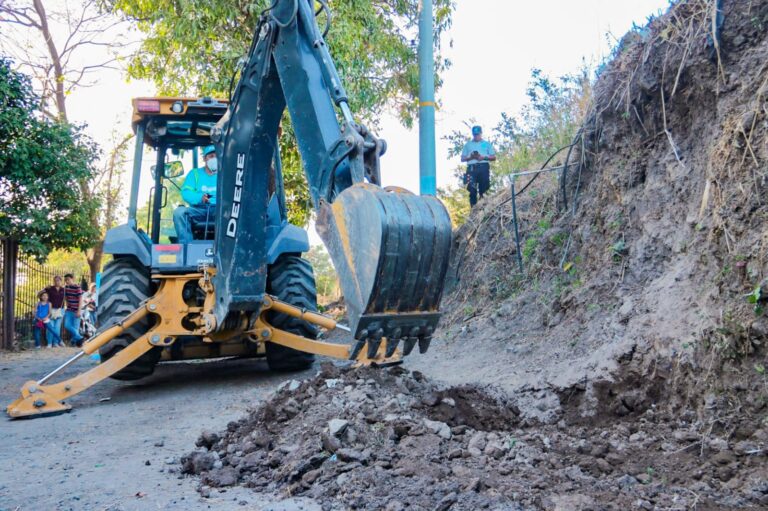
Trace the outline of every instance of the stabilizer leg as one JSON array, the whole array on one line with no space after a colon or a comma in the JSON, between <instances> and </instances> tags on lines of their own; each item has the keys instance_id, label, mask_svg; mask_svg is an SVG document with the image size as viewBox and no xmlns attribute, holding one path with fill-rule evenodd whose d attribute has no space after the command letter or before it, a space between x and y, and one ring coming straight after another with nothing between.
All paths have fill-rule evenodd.
<instances>
[{"instance_id":1,"label":"stabilizer leg","mask_svg":"<svg viewBox=\"0 0 768 511\"><path fill-rule=\"evenodd\" d=\"M343 360L351 360L361 365L388 365L402 362L400 352L387 339L380 339L375 343L368 343L368 350L363 350L365 340L359 341L353 346L325 342L307 338L273 327L265 318L265 312L270 309L292 316L328 330L341 329L349 332L348 327L337 323L334 319L315 312L304 310L284 302L277 300L273 297L267 296L264 301L264 307L252 330L248 332L254 340L261 342L270 342L301 351Z\"/></svg>"},{"instance_id":2,"label":"stabilizer leg","mask_svg":"<svg viewBox=\"0 0 768 511\"><path fill-rule=\"evenodd\" d=\"M141 307L130 314L123 320L100 333L84 344L79 353L38 381L27 381L21 389L21 397L10 404L6 410L11 418L31 417L55 414L70 410L71 406L64 404L63 400L80 392L124 367L152 347L146 335L135 341L124 352L87 372L69 380L53 385L45 385L46 382L62 370L84 356L97 352L99 348L145 317L148 313L146 307ZM134 347L138 342L139 346Z\"/></svg>"},{"instance_id":3,"label":"stabilizer leg","mask_svg":"<svg viewBox=\"0 0 768 511\"><path fill-rule=\"evenodd\" d=\"M83 345L81 352L38 381L29 381L21 388L21 397L7 407L6 411L11 418L35 417L68 411L72 407L64 401L123 369L153 348L160 346L170 346L178 335L204 335L204 329L199 324L193 331L183 325L185 315L191 313L200 314L201 308L187 306L183 299L183 289L186 283L192 280L200 280L204 284L201 273L186 275L157 275L152 278L160 279L160 286L156 294L119 322L105 329ZM45 384L53 377L62 370L84 356L94 354L103 346L147 316L150 312L159 317L156 326L102 363L86 372L70 379L56 384Z\"/></svg>"},{"instance_id":4,"label":"stabilizer leg","mask_svg":"<svg viewBox=\"0 0 768 511\"><path fill-rule=\"evenodd\" d=\"M50 385L42 385L35 381L29 381L24 384L21 390L21 397L10 404L6 410L10 418L28 418L69 411L72 407L63 401L83 391L127 366L154 346L149 341L151 332L137 339L110 359L86 372L59 383ZM77 358L87 353L83 351Z\"/></svg>"}]
</instances>

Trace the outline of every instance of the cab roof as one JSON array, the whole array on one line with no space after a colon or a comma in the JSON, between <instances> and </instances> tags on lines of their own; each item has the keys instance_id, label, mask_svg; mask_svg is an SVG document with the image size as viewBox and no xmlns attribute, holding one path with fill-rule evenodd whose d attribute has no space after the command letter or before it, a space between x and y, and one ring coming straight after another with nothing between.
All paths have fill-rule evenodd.
<instances>
[{"instance_id":1,"label":"cab roof","mask_svg":"<svg viewBox=\"0 0 768 511\"><path fill-rule=\"evenodd\" d=\"M141 124L144 128L144 143L155 148L163 145L167 148L182 149L188 149L211 143L210 134L213 127L226 112L228 107L228 101L206 97L199 98L193 97L141 97L132 99L133 108L132 125L135 134Z\"/></svg>"}]
</instances>

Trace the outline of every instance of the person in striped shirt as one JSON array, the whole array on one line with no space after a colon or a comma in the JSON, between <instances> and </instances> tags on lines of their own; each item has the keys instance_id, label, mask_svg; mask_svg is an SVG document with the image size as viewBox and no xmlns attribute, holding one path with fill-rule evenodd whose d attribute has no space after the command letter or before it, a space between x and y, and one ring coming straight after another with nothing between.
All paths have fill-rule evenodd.
<instances>
[{"instance_id":1,"label":"person in striped shirt","mask_svg":"<svg viewBox=\"0 0 768 511\"><path fill-rule=\"evenodd\" d=\"M72 274L65 274L65 297L66 309L64 315L64 327L69 333L71 337L71 345L78 347L82 346L83 338L79 331L83 291L80 286L76 284Z\"/></svg>"}]
</instances>

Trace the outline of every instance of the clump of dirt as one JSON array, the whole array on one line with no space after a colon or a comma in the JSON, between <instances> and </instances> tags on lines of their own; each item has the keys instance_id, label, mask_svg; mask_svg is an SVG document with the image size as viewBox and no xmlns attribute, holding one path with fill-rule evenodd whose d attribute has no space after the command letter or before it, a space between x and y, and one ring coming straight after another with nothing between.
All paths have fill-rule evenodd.
<instances>
[{"instance_id":1,"label":"clump of dirt","mask_svg":"<svg viewBox=\"0 0 768 511\"><path fill-rule=\"evenodd\" d=\"M329 364L314 378L304 382L291 381L262 406L221 433L205 432L197 442L200 449L182 458L183 472L201 476L201 493L206 496L238 484L259 491L314 498L325 509L447 510L452 509L689 509L728 509L768 505L768 481L764 480L768 428L747 430L743 439L733 444L704 437L691 427L697 417L687 413L673 419L649 409L637 420L618 422L602 427L568 427L564 421L554 426L522 425L515 405L500 392L473 386L440 388L419 373L401 369L340 369Z\"/></svg>"}]
</instances>

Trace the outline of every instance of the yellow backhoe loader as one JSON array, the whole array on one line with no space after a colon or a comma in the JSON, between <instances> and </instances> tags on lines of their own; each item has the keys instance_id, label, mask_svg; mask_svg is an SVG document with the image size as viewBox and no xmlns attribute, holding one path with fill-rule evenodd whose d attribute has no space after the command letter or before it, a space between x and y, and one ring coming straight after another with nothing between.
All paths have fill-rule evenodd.
<instances>
[{"instance_id":1,"label":"yellow backhoe loader","mask_svg":"<svg viewBox=\"0 0 768 511\"><path fill-rule=\"evenodd\" d=\"M310 0L277 0L262 16L231 102L206 98L140 98L133 101L136 144L128 223L107 232L103 249L114 257L102 273L98 313L100 328L77 355L41 379L24 384L20 396L6 410L13 419L68 411L66 400L107 377L127 380L147 377L161 360L239 356L264 356L273 370L295 370L309 367L317 354L366 364L396 363L416 347L426 352L439 319L438 309L449 257L451 226L445 207L434 197L420 197L398 188L381 188L379 161L387 145L354 119L345 91L316 21ZM316 290L311 266L300 256L310 248L305 231L288 223L278 141L279 124L286 108L291 118L317 219L317 228L337 269L350 323L344 326L316 312ZM193 154L195 168L201 147L208 159L214 151L218 168L215 192L207 196L205 213L186 217L191 239L168 227L167 199L184 170L182 160L169 161L169 155ZM137 210L143 151L146 145L156 150L149 210L145 219ZM73 378L56 384L50 381L63 369L80 358L99 352L102 363ZM316 340L318 328L347 330L351 342L348 346Z\"/></svg>"}]
</instances>

